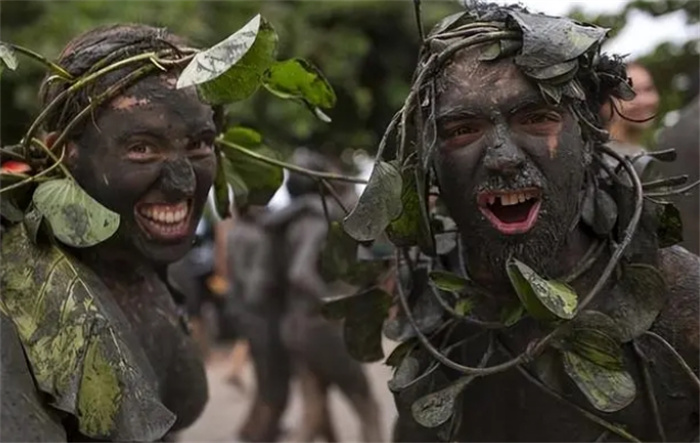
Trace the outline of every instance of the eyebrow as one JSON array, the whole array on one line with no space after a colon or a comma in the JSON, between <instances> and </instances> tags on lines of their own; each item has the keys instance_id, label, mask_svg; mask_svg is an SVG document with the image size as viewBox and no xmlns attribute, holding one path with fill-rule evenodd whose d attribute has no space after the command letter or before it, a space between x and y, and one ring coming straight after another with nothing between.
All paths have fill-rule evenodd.
<instances>
[{"instance_id":1,"label":"eyebrow","mask_svg":"<svg viewBox=\"0 0 700 443\"><path fill-rule=\"evenodd\" d=\"M484 116L484 106L480 106L471 104L458 104L440 113L436 116L436 122L442 123L465 118L472 118ZM507 99L505 105L507 114L511 115L526 108L543 106L548 106L538 91L529 91L527 92Z\"/></svg>"}]
</instances>

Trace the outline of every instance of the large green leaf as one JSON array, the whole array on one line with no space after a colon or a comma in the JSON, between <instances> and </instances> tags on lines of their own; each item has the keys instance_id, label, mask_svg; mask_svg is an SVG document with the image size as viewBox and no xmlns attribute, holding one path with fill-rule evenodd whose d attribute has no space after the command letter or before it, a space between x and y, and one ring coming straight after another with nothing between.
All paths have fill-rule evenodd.
<instances>
[{"instance_id":1,"label":"large green leaf","mask_svg":"<svg viewBox=\"0 0 700 443\"><path fill-rule=\"evenodd\" d=\"M45 394L52 407L76 417L79 432L94 439L112 441L156 441L164 435L175 421L175 417L159 400L157 381L150 364L109 291L89 269L65 253L54 243L40 248L34 246L21 223L9 230L2 238L3 259L0 300L0 308L14 323L38 389Z\"/></svg>"},{"instance_id":2,"label":"large green leaf","mask_svg":"<svg viewBox=\"0 0 700 443\"><path fill-rule=\"evenodd\" d=\"M446 422L454 414L455 402L466 386L473 381L475 377L470 375L462 377L447 387L420 398L413 403L411 408L414 419L421 425L428 428L434 428Z\"/></svg>"},{"instance_id":3,"label":"large green leaf","mask_svg":"<svg viewBox=\"0 0 700 443\"><path fill-rule=\"evenodd\" d=\"M624 366L620 332L618 327L613 319L599 311L583 311L572 322L570 334L565 339L571 351L590 361L608 369L620 371Z\"/></svg>"},{"instance_id":4,"label":"large green leaf","mask_svg":"<svg viewBox=\"0 0 700 443\"><path fill-rule=\"evenodd\" d=\"M392 302L392 296L378 286L364 291L326 304L323 308L324 315L330 318L339 318L344 317L344 337L349 353L356 359L362 362L369 362L376 361L384 357L381 341L382 333L382 326Z\"/></svg>"},{"instance_id":5,"label":"large green leaf","mask_svg":"<svg viewBox=\"0 0 700 443\"><path fill-rule=\"evenodd\" d=\"M389 238L394 245L398 247L404 247L420 245L423 248L431 243L433 239L429 239L430 233L430 221L426 218L421 210L421 201L417 185L416 166L413 162L403 166L401 173L402 181L401 204L401 211L400 216L391 222L386 231Z\"/></svg>"},{"instance_id":6,"label":"large green leaf","mask_svg":"<svg viewBox=\"0 0 700 443\"><path fill-rule=\"evenodd\" d=\"M469 281L453 273L445 271L436 270L429 273L429 276L431 283L441 290L458 294L465 290L470 285Z\"/></svg>"},{"instance_id":7,"label":"large green leaf","mask_svg":"<svg viewBox=\"0 0 700 443\"><path fill-rule=\"evenodd\" d=\"M284 175L281 168L264 162L245 154L242 150L247 150L272 159L278 159L279 154L261 143L262 137L252 129L241 127L230 128L224 135L222 139L234 145L220 144L225 157L224 166L227 180L233 189L237 207L245 204L260 205L266 205L282 184Z\"/></svg>"},{"instance_id":8,"label":"large green leaf","mask_svg":"<svg viewBox=\"0 0 700 443\"><path fill-rule=\"evenodd\" d=\"M67 245L80 248L93 246L111 237L118 230L120 219L119 215L104 207L89 195L72 179L65 178L46 182L38 186L33 195L33 202L37 209L48 221L55 237Z\"/></svg>"},{"instance_id":9,"label":"large green leaf","mask_svg":"<svg viewBox=\"0 0 700 443\"><path fill-rule=\"evenodd\" d=\"M593 406L597 409L604 412L616 412L626 407L635 399L636 389L633 378L625 371L619 370L612 370L597 364L573 352L563 352L564 368L567 374L576 384Z\"/></svg>"},{"instance_id":10,"label":"large green leaf","mask_svg":"<svg viewBox=\"0 0 700 443\"><path fill-rule=\"evenodd\" d=\"M378 161L375 165L367 186L352 211L343 221L344 228L349 235L359 241L368 241L375 240L393 220L400 216L402 208L401 203L402 180L400 172L394 164Z\"/></svg>"},{"instance_id":11,"label":"large green leaf","mask_svg":"<svg viewBox=\"0 0 700 443\"><path fill-rule=\"evenodd\" d=\"M554 281L549 281L541 277L532 269L517 259L511 258L507 263L507 273L516 292L525 307L532 316L539 319L552 319L552 314L559 318L568 319L573 318L577 303L577 296L573 289L562 283Z\"/></svg>"},{"instance_id":12,"label":"large green leaf","mask_svg":"<svg viewBox=\"0 0 700 443\"><path fill-rule=\"evenodd\" d=\"M297 58L273 63L265 73L263 77L263 83L266 88L275 95L284 99L292 99L304 101L311 108L318 107L326 109L332 108L336 102L336 96L332 87L317 68L306 60Z\"/></svg>"},{"instance_id":13,"label":"large green leaf","mask_svg":"<svg viewBox=\"0 0 700 443\"><path fill-rule=\"evenodd\" d=\"M276 53L278 38L276 33L270 24L259 15L257 15L239 30L228 38L205 51L198 53L180 75L177 84L177 88L196 85L203 99L214 105L230 103L245 99L254 93L261 85L263 76L274 60Z\"/></svg>"}]
</instances>

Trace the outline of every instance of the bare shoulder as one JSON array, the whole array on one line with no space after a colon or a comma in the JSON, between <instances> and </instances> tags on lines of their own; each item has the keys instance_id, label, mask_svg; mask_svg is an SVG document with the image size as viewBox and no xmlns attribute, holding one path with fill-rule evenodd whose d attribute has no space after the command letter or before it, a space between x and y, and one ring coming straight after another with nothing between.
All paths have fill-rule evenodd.
<instances>
[{"instance_id":1,"label":"bare shoulder","mask_svg":"<svg viewBox=\"0 0 700 443\"><path fill-rule=\"evenodd\" d=\"M66 433L57 415L44 405L38 393L22 349L19 337L16 333L14 325L10 319L4 315L0 315L0 334L2 338L0 370L0 391L2 400L0 410L0 441L66 441Z\"/></svg>"},{"instance_id":2,"label":"bare shoulder","mask_svg":"<svg viewBox=\"0 0 700 443\"><path fill-rule=\"evenodd\" d=\"M681 352L689 361L694 368L698 366L698 351L700 347L700 320L699 316L700 298L700 258L696 255L679 246L674 246L659 250L659 265L668 285L669 297L666 305L655 322L653 329L663 336Z\"/></svg>"}]
</instances>

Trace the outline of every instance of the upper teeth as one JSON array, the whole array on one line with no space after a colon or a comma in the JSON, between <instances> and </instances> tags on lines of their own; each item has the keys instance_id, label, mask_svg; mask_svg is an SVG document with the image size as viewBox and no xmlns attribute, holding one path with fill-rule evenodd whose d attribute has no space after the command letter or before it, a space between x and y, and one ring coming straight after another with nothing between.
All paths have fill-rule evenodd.
<instances>
[{"instance_id":1,"label":"upper teeth","mask_svg":"<svg viewBox=\"0 0 700 443\"><path fill-rule=\"evenodd\" d=\"M188 213L188 207L187 202L182 202L175 205L150 205L139 210L140 214L150 219L163 223L174 224L182 222L186 217Z\"/></svg>"},{"instance_id":2,"label":"upper teeth","mask_svg":"<svg viewBox=\"0 0 700 443\"><path fill-rule=\"evenodd\" d=\"M505 206L518 204L526 201L533 198L537 197L537 193L534 191L523 191L523 192L500 194L496 195L492 194L488 196L488 204L493 205L496 201L496 199L500 199L501 205Z\"/></svg>"}]
</instances>

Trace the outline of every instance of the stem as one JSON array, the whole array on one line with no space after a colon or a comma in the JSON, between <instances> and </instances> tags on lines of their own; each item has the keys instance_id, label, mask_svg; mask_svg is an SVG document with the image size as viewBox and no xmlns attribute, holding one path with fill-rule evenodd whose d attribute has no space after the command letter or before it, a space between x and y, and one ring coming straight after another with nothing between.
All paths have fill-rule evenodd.
<instances>
[{"instance_id":1,"label":"stem","mask_svg":"<svg viewBox=\"0 0 700 443\"><path fill-rule=\"evenodd\" d=\"M439 293L437 288L430 284L431 291L434 297L438 302L441 306L444 309L453 317L458 320L462 321L466 323L476 325L482 327L486 329L500 329L506 327L502 323L494 322L482 321L468 316L462 315L456 312L453 307L448 304L442 297Z\"/></svg>"},{"instance_id":2,"label":"stem","mask_svg":"<svg viewBox=\"0 0 700 443\"><path fill-rule=\"evenodd\" d=\"M35 138L32 139L32 143L39 146L42 150L46 152L49 157L54 160L54 164L58 164L62 171L66 177L71 177L69 170L61 162L63 157L65 153L65 149L62 149L61 159L57 158L54 154L41 140Z\"/></svg>"},{"instance_id":3,"label":"stem","mask_svg":"<svg viewBox=\"0 0 700 443\"><path fill-rule=\"evenodd\" d=\"M657 188L662 187L666 187L677 186L685 184L688 180L689 176L687 174L678 176L660 179L643 183L643 189L648 190Z\"/></svg>"},{"instance_id":4,"label":"stem","mask_svg":"<svg viewBox=\"0 0 700 443\"><path fill-rule=\"evenodd\" d=\"M275 159L271 158L265 156L243 147L225 140L221 137L218 137L215 142L223 146L237 151L245 155L261 162L302 174L310 177L330 180L334 180L352 183L367 184L368 182L363 179L353 177L345 176L338 174L315 171L304 168Z\"/></svg>"},{"instance_id":5,"label":"stem","mask_svg":"<svg viewBox=\"0 0 700 443\"><path fill-rule=\"evenodd\" d=\"M683 358L670 343L669 343L662 337L655 333L651 331L646 331L644 334L649 336L653 338L663 345L675 358L684 370L689 376L698 389L700 390L700 380L698 377L688 365Z\"/></svg>"},{"instance_id":6,"label":"stem","mask_svg":"<svg viewBox=\"0 0 700 443\"><path fill-rule=\"evenodd\" d=\"M323 192L323 185L321 181L318 181L319 191L319 195L321 199L324 215L326 219L329 229L330 229L331 224L331 220L327 205L326 198Z\"/></svg>"},{"instance_id":7,"label":"stem","mask_svg":"<svg viewBox=\"0 0 700 443\"><path fill-rule=\"evenodd\" d=\"M650 192L645 194L645 196L650 197L663 197L677 195L682 194L691 190L696 187L700 184L700 180L692 183L688 185L678 189L662 192Z\"/></svg>"},{"instance_id":8,"label":"stem","mask_svg":"<svg viewBox=\"0 0 700 443\"><path fill-rule=\"evenodd\" d=\"M156 56L157 52L149 52L136 55L132 57L116 62L77 80L69 89L72 90L76 90L80 88L105 74L112 71L136 62L150 59Z\"/></svg>"},{"instance_id":9,"label":"stem","mask_svg":"<svg viewBox=\"0 0 700 443\"><path fill-rule=\"evenodd\" d=\"M13 50L22 54L37 61L42 64L61 77L67 80L73 80L73 76L68 72L58 65L50 61L43 56L29 49L11 43L7 43Z\"/></svg>"},{"instance_id":10,"label":"stem","mask_svg":"<svg viewBox=\"0 0 700 443\"><path fill-rule=\"evenodd\" d=\"M425 39L424 34L424 30L421 18L421 4L420 0L414 0L414 11L417 24L417 28L421 44L423 43Z\"/></svg>"},{"instance_id":11,"label":"stem","mask_svg":"<svg viewBox=\"0 0 700 443\"><path fill-rule=\"evenodd\" d=\"M342 200L335 189L332 185L332 184L327 181L323 179L319 180L323 186L327 189L336 202L344 212L346 216L348 214L350 214L348 210L342 201Z\"/></svg>"},{"instance_id":12,"label":"stem","mask_svg":"<svg viewBox=\"0 0 700 443\"><path fill-rule=\"evenodd\" d=\"M61 163L65 155L65 148L64 146L62 153L57 162L50 166L46 169L26 179L9 186L0 190L0 194L4 193L30 183L37 181L44 176L45 176L58 167L63 165Z\"/></svg>"}]
</instances>

